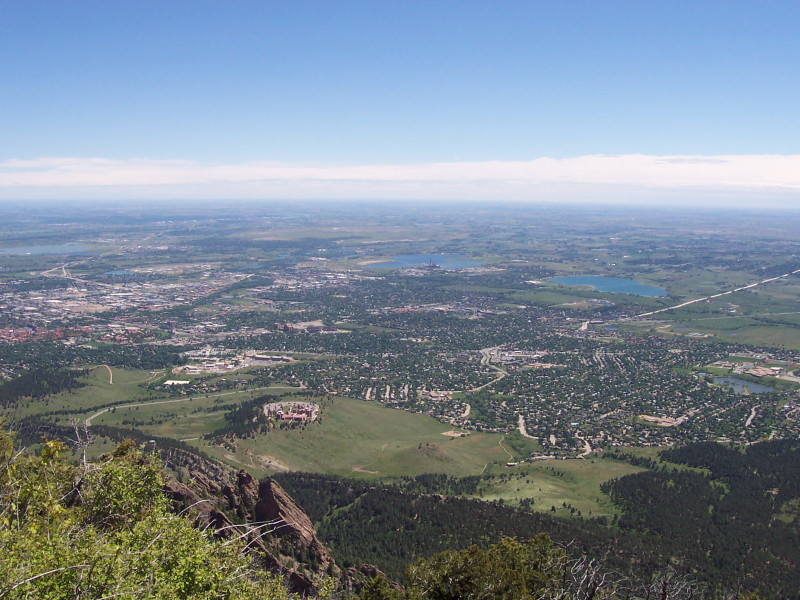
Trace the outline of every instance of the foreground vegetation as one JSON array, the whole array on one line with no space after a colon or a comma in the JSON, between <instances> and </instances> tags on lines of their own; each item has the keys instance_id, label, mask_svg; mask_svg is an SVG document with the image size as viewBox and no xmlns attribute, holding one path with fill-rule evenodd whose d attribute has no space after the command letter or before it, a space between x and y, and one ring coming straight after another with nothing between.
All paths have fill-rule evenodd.
<instances>
[{"instance_id":1,"label":"foreground vegetation","mask_svg":"<svg viewBox=\"0 0 800 600\"><path fill-rule=\"evenodd\" d=\"M162 491L163 481L158 461L127 442L98 462L76 465L65 462L66 449L61 442L47 441L37 457L15 450L10 435L0 430L0 548L0 598L18 599L29 598L164 598L288 599L289 595L281 581L258 567L239 541L221 542L215 539L212 531L195 528L188 517L171 514Z\"/></svg>"}]
</instances>

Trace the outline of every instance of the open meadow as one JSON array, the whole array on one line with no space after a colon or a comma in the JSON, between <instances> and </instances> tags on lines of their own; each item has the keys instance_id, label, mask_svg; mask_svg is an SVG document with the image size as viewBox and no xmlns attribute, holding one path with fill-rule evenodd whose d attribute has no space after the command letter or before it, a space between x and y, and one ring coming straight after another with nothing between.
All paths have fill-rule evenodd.
<instances>
[{"instance_id":1,"label":"open meadow","mask_svg":"<svg viewBox=\"0 0 800 600\"><path fill-rule=\"evenodd\" d=\"M512 505L526 504L533 510L548 512L552 507L565 516L610 516L618 512L599 488L603 481L643 470L623 462L599 458L583 460L553 460L507 466L532 452L537 444L514 433L509 435L475 432L455 433L451 427L427 416L392 409L377 403L338 397L323 400L319 421L305 425L283 428L221 444L203 437L225 424L223 405L237 398L248 399L253 395L243 390L223 396L167 399L133 406L120 406L98 416L96 422L111 426L136 428L148 435L180 439L233 466L244 468L257 477L285 470L313 472L366 479L387 479L431 473L443 473L453 476L484 475L476 498L493 501L501 500ZM258 393L283 394L292 388L274 386Z\"/></svg>"},{"instance_id":2,"label":"open meadow","mask_svg":"<svg viewBox=\"0 0 800 600\"><path fill-rule=\"evenodd\" d=\"M236 451L204 444L202 449L225 460L264 472L287 469L365 478L376 478L427 473L444 473L455 476L478 475L489 467L520 458L510 445L501 445L504 435L473 432L463 435L445 435L453 429L430 417L389 408L376 403L337 397L322 403L320 420L304 426L288 429L275 429L268 434L236 440Z\"/></svg>"},{"instance_id":3,"label":"open meadow","mask_svg":"<svg viewBox=\"0 0 800 600\"><path fill-rule=\"evenodd\" d=\"M541 512L552 512L558 516L609 517L620 511L600 489L602 482L645 470L625 462L603 458L538 461L532 464L526 463L508 469L506 473L496 472L492 478L482 483L478 497L484 500L500 500L511 505L518 505L528 499L534 500L528 508Z\"/></svg>"}]
</instances>

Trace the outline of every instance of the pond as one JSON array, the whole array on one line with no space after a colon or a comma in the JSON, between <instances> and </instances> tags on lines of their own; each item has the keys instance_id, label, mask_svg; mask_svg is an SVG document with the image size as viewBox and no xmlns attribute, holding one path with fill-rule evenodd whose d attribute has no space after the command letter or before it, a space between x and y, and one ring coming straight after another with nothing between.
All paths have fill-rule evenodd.
<instances>
[{"instance_id":1,"label":"pond","mask_svg":"<svg viewBox=\"0 0 800 600\"><path fill-rule=\"evenodd\" d=\"M761 384L747 381L732 377L716 377L712 380L716 383L723 383L729 386L735 393L740 394L744 393L745 386L748 389L750 393L757 394L766 393L774 391L774 388Z\"/></svg>"},{"instance_id":2,"label":"pond","mask_svg":"<svg viewBox=\"0 0 800 600\"><path fill-rule=\"evenodd\" d=\"M620 293L650 297L658 297L667 295L667 291L659 287L648 285L632 280L620 278L596 276L567 276L551 278L550 281L570 286L589 286L599 292Z\"/></svg>"}]
</instances>

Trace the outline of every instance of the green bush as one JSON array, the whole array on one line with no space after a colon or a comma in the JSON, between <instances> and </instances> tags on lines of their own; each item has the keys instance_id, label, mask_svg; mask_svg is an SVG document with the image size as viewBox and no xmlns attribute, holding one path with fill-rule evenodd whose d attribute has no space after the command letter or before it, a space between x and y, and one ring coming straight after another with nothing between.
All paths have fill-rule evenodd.
<instances>
[{"instance_id":1,"label":"green bush","mask_svg":"<svg viewBox=\"0 0 800 600\"><path fill-rule=\"evenodd\" d=\"M161 488L163 482L158 461L127 442L97 463L76 466L66 463L66 447L59 442L46 442L38 457L14 451L12 436L0 429L0 548L0 599L132 598L178 599L191 598L288 600L289 596L281 580L259 569L241 543L217 541L210 530L196 529L188 519L169 512Z\"/></svg>"}]
</instances>

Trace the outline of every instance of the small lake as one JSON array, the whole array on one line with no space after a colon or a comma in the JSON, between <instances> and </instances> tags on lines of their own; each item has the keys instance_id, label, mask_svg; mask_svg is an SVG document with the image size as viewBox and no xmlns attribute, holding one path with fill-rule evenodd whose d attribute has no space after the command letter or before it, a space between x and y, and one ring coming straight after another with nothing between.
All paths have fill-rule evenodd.
<instances>
[{"instance_id":1,"label":"small lake","mask_svg":"<svg viewBox=\"0 0 800 600\"><path fill-rule=\"evenodd\" d=\"M761 384L747 381L732 377L714 377L713 381L716 383L723 383L729 386L735 393L740 394L744 393L744 389L746 386L750 393L757 394L767 393L774 391L774 388Z\"/></svg>"},{"instance_id":2,"label":"small lake","mask_svg":"<svg viewBox=\"0 0 800 600\"><path fill-rule=\"evenodd\" d=\"M87 252L88 248L79 244L70 243L61 245L47 245L19 247L0 249L0 255L36 255L59 254L68 254L66 255L81 254Z\"/></svg>"},{"instance_id":3,"label":"small lake","mask_svg":"<svg viewBox=\"0 0 800 600\"><path fill-rule=\"evenodd\" d=\"M566 276L551 278L550 281L570 286L589 286L599 292L618 293L622 293L641 296L652 297L667 296L667 291L659 287L644 284L633 280L619 278L596 276Z\"/></svg>"},{"instance_id":4,"label":"small lake","mask_svg":"<svg viewBox=\"0 0 800 600\"><path fill-rule=\"evenodd\" d=\"M422 255L405 255L397 256L390 260L365 265L366 268L373 269L396 269L427 266L433 263L443 269L460 269L469 268L481 265L484 261L471 259L467 256L451 254L426 254Z\"/></svg>"}]
</instances>

